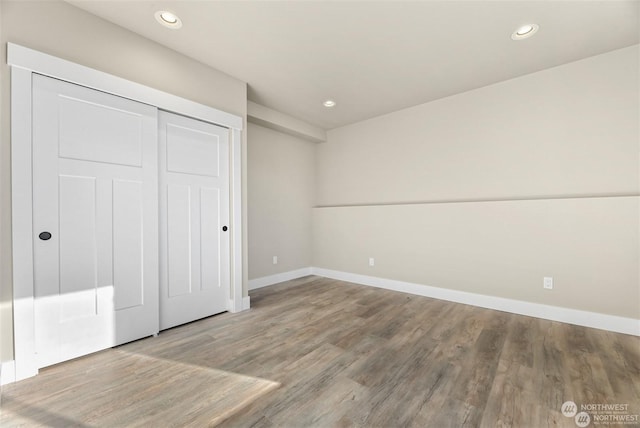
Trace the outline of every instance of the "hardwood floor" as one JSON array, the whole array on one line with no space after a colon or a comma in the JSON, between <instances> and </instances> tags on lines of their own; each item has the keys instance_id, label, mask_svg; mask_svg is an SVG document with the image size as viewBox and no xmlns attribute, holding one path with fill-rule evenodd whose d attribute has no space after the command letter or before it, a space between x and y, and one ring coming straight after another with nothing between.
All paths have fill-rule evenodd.
<instances>
[{"instance_id":1,"label":"hardwood floor","mask_svg":"<svg viewBox=\"0 0 640 428\"><path fill-rule=\"evenodd\" d=\"M3 388L1 426L141 426L308 427L466 427L577 427L573 418L561 414L561 404L570 400L578 404L628 404L628 415L640 415L640 338L537 319L315 277L311 277L251 291L252 311L236 314L223 314L160 333L159 337L145 339L42 370L39 376Z\"/></svg>"}]
</instances>

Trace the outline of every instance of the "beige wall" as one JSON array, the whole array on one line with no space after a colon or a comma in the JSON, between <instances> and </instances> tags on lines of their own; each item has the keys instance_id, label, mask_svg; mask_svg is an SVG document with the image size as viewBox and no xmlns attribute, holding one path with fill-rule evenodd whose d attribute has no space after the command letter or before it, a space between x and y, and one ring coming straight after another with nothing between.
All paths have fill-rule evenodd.
<instances>
[{"instance_id":1,"label":"beige wall","mask_svg":"<svg viewBox=\"0 0 640 428\"><path fill-rule=\"evenodd\" d=\"M311 266L311 212L314 200L315 158L315 143L250 123L248 127L248 154L249 278L253 279ZM278 256L278 265L273 265L272 256Z\"/></svg>"},{"instance_id":2,"label":"beige wall","mask_svg":"<svg viewBox=\"0 0 640 428\"><path fill-rule=\"evenodd\" d=\"M327 143L318 146L317 204L323 205L507 198L638 193L638 47L634 46L551 69L329 131Z\"/></svg>"},{"instance_id":3,"label":"beige wall","mask_svg":"<svg viewBox=\"0 0 640 428\"><path fill-rule=\"evenodd\" d=\"M1 361L12 359L11 292L12 288L11 279L10 161L9 116L9 74L6 62L6 42L12 42L162 90L242 117L246 120L246 84L238 80L150 41L122 28L80 10L66 3L58 1L31 2L23 1L16 2L2 0L1 32L0 34L2 63L1 72L2 79L0 89L2 96L1 110L0 159L0 286L2 330L0 334Z\"/></svg>"},{"instance_id":4,"label":"beige wall","mask_svg":"<svg viewBox=\"0 0 640 428\"><path fill-rule=\"evenodd\" d=\"M329 131L327 142L317 146L317 204L313 216L313 266L464 291L640 319L639 250L640 201L639 194L639 127L638 46L633 46ZM542 276L554 276L554 291L542 289ZM375 257L376 267L368 267L368 257Z\"/></svg>"},{"instance_id":5,"label":"beige wall","mask_svg":"<svg viewBox=\"0 0 640 428\"><path fill-rule=\"evenodd\" d=\"M589 198L471 203L400 205L342 208L323 208L314 210L314 265L318 267L481 294L632 318L640 318L638 278L638 197L621 197L617 198ZM544 276L554 277L554 291L545 290L542 286ZM368 267L368 257L375 257L375 267Z\"/></svg>"}]
</instances>

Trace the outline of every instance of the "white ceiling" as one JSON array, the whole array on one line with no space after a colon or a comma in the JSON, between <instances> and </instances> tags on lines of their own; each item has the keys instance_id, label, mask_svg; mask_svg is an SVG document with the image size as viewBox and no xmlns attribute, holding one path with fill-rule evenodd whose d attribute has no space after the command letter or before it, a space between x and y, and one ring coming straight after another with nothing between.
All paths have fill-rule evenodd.
<instances>
[{"instance_id":1,"label":"white ceiling","mask_svg":"<svg viewBox=\"0 0 640 428\"><path fill-rule=\"evenodd\" d=\"M550 0L528 1L287 1L89 1L67 0L72 4L247 82L250 100L324 128L329 129L565 63L638 43L640 31L640 1L560 1ZM153 13L161 9L173 11L183 20L181 30L165 29L155 21ZM512 42L510 34L525 23L537 23L541 28L533 38ZM322 103L328 97L339 103L332 109L323 108Z\"/></svg>"}]
</instances>

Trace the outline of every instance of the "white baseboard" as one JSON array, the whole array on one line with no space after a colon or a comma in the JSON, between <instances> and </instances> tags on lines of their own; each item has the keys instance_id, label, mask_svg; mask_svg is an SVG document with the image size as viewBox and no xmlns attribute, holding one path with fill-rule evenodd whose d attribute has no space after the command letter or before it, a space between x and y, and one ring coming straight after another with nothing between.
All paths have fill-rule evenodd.
<instances>
[{"instance_id":1,"label":"white baseboard","mask_svg":"<svg viewBox=\"0 0 640 428\"><path fill-rule=\"evenodd\" d=\"M248 290L252 290L275 284L291 280L300 278L306 276L311 275L312 269L311 267L304 268L263 277L249 280L248 286Z\"/></svg>"},{"instance_id":2,"label":"white baseboard","mask_svg":"<svg viewBox=\"0 0 640 428\"><path fill-rule=\"evenodd\" d=\"M0 385L4 385L15 382L16 380L15 365L15 361L11 360L11 361L4 362L0 364Z\"/></svg>"},{"instance_id":3,"label":"white baseboard","mask_svg":"<svg viewBox=\"0 0 640 428\"><path fill-rule=\"evenodd\" d=\"M344 281L428 297L517 314L605 330L632 335L640 336L640 320L547 305L472 293L435 287L363 275L312 267L311 274Z\"/></svg>"},{"instance_id":4,"label":"white baseboard","mask_svg":"<svg viewBox=\"0 0 640 428\"><path fill-rule=\"evenodd\" d=\"M242 302L242 311L250 309L250 296L245 296L247 297L243 297Z\"/></svg>"}]
</instances>

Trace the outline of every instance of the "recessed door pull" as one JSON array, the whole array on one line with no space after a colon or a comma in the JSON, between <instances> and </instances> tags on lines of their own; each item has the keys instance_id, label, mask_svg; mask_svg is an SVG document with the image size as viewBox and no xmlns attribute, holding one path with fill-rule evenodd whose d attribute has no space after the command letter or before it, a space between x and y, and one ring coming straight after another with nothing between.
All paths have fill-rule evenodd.
<instances>
[{"instance_id":1,"label":"recessed door pull","mask_svg":"<svg viewBox=\"0 0 640 428\"><path fill-rule=\"evenodd\" d=\"M48 240L52 237L51 233L44 231L46 232L41 232L39 235L39 239L43 240L44 241Z\"/></svg>"},{"instance_id":2,"label":"recessed door pull","mask_svg":"<svg viewBox=\"0 0 640 428\"><path fill-rule=\"evenodd\" d=\"M228 227L227 226L223 226L222 229L225 233L228 229Z\"/></svg>"}]
</instances>

